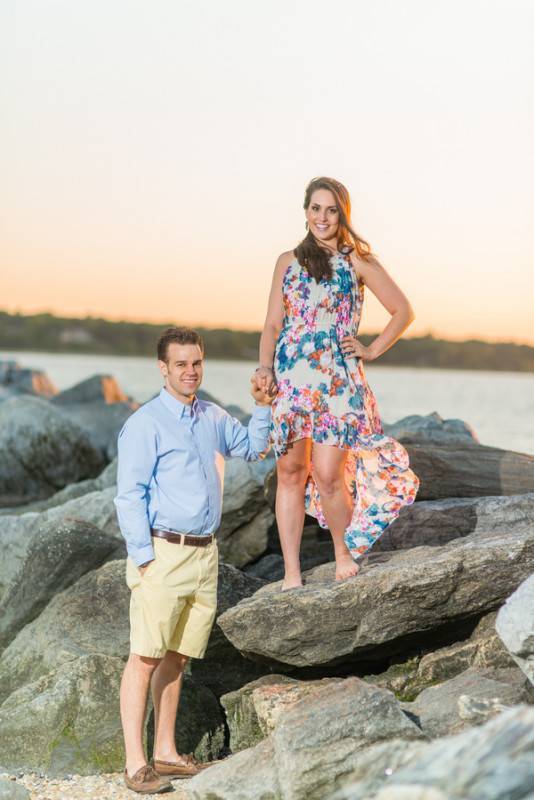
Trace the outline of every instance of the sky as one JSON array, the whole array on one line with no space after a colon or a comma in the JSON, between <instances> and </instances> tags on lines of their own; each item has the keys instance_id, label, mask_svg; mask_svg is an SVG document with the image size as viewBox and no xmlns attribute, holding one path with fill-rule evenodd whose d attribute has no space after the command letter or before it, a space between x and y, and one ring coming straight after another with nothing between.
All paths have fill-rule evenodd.
<instances>
[{"instance_id":1,"label":"sky","mask_svg":"<svg viewBox=\"0 0 534 800\"><path fill-rule=\"evenodd\" d=\"M527 0L339 0L334 4L311 0L144 0L0 0L0 176L0 309L29 313L48 310L56 314L261 329L277 255L295 246L304 234L303 194L311 177L326 174L344 182L352 195L353 223L413 305L417 317L405 335L432 334L452 339L477 338L534 343L533 301L534 291L534 2ZM368 290L361 331L377 331L387 323L388 314Z\"/></svg>"}]
</instances>

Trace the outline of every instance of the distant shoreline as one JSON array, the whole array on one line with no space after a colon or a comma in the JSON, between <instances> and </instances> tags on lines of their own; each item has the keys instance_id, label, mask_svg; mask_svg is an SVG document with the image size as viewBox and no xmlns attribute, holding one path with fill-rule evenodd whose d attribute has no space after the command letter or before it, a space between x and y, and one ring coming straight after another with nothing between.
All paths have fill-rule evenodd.
<instances>
[{"instance_id":1,"label":"distant shoreline","mask_svg":"<svg viewBox=\"0 0 534 800\"><path fill-rule=\"evenodd\" d=\"M0 350L16 352L28 351L70 354L132 356L154 356L155 341L166 324L117 322L94 318L61 318L51 314L19 315L0 311ZM422 337L402 338L376 362L376 366L397 366L401 367L522 372L534 372L534 347L512 343L488 342L479 340L451 341L428 335ZM196 328L204 338L207 356L211 360L257 360L260 333L225 329ZM360 334L359 339L367 345L377 334Z\"/></svg>"}]
</instances>

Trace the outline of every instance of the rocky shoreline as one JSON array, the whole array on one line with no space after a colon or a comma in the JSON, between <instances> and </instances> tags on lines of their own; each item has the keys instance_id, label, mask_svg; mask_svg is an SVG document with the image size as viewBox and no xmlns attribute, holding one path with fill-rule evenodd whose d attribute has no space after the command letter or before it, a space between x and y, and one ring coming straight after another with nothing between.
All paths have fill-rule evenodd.
<instances>
[{"instance_id":1,"label":"rocky shoreline","mask_svg":"<svg viewBox=\"0 0 534 800\"><path fill-rule=\"evenodd\" d=\"M227 462L220 541L219 610L205 659L190 662L175 732L179 748L204 760L223 759L191 781L176 781L173 796L190 800L402 800L497 800L534 797L534 456L482 446L467 423L434 415L409 417L387 427L387 433L404 442L422 486L415 504L404 510L365 559L357 578L334 582L330 536L308 518L301 547L306 586L282 594L279 590L282 562L273 511L276 483L272 456L257 465L234 460ZM0 580L0 798L105 798L134 796L122 785L123 752L117 689L128 652L128 591L124 581L125 548L115 518L116 435L138 403L124 394L112 376L98 375L60 394L44 374L0 362L0 542L3 552ZM150 714L146 738L153 737Z\"/></svg>"}]
</instances>

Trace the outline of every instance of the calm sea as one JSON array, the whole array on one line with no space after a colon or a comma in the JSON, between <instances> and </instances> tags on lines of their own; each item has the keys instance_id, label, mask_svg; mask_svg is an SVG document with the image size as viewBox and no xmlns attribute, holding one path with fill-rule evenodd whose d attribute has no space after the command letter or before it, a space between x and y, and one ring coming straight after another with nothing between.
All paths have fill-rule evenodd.
<instances>
[{"instance_id":1,"label":"calm sea","mask_svg":"<svg viewBox=\"0 0 534 800\"><path fill-rule=\"evenodd\" d=\"M366 372L370 385L375 393L383 420L390 423L410 414L425 414L436 411L444 418L460 418L469 423L483 444L534 454L534 374L525 373L406 368L366 365ZM149 398L161 387L161 379L155 360L149 358L21 352L0 352L0 359L14 359L24 366L44 370L60 391L96 373L111 374L116 378L125 392L141 402ZM250 411L253 403L249 394L249 379L256 364L240 361L207 361L203 387L224 404L234 403Z\"/></svg>"}]
</instances>

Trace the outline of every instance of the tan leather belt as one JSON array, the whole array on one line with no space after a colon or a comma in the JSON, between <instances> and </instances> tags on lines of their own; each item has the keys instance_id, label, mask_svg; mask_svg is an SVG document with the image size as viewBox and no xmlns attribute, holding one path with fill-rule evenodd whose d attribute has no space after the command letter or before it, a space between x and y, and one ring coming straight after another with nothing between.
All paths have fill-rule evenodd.
<instances>
[{"instance_id":1,"label":"tan leather belt","mask_svg":"<svg viewBox=\"0 0 534 800\"><path fill-rule=\"evenodd\" d=\"M161 538L173 543L201 547L205 547L212 543L214 538L213 534L207 535L189 535L181 533L169 531L165 531L156 529L151 529L151 535L154 537Z\"/></svg>"}]
</instances>

